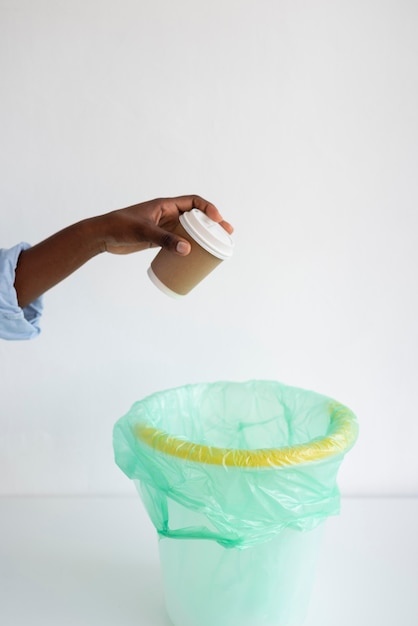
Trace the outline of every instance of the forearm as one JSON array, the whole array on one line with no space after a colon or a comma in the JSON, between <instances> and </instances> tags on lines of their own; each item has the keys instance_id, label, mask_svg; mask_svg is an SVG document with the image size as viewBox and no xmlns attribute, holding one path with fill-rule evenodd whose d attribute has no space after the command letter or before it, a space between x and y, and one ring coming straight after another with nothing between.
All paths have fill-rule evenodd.
<instances>
[{"instance_id":1,"label":"forearm","mask_svg":"<svg viewBox=\"0 0 418 626\"><path fill-rule=\"evenodd\" d=\"M23 308L52 287L66 278L93 257L103 250L101 242L93 226L93 220L87 219L70 226L62 230L34 246L22 252L19 257L15 278L15 288L19 304Z\"/></svg>"}]
</instances>

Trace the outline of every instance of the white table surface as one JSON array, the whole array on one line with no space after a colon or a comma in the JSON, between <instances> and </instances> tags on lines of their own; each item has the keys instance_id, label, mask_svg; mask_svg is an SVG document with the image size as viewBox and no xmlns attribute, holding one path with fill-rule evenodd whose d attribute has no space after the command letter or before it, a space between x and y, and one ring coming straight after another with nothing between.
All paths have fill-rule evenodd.
<instances>
[{"instance_id":1,"label":"white table surface","mask_svg":"<svg viewBox=\"0 0 418 626\"><path fill-rule=\"evenodd\" d=\"M163 603L156 536L139 497L94 498L84 497L0 497L0 625L8 626L170 626ZM304 626L418 626L418 498L348 498L343 500L341 515L328 520L308 618Z\"/></svg>"}]
</instances>

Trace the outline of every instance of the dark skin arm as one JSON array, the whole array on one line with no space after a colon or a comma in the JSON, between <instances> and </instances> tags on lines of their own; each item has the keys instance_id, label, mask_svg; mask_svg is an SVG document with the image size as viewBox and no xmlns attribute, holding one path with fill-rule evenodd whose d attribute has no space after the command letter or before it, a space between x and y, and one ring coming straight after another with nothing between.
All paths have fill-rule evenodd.
<instances>
[{"instance_id":1,"label":"dark skin arm","mask_svg":"<svg viewBox=\"0 0 418 626\"><path fill-rule=\"evenodd\" d=\"M193 208L197 208L205 212L212 219L220 223L231 234L233 229L230 224L224 221L217 208L211 203L196 195L157 199L80 221L62 230L34 246L21 252L16 270L15 285L19 306L25 307L38 297L74 272L96 255L105 252L116 254L127 254L154 247L164 247L175 254L186 255L190 252L190 243L171 231L176 227L180 214Z\"/></svg>"}]
</instances>

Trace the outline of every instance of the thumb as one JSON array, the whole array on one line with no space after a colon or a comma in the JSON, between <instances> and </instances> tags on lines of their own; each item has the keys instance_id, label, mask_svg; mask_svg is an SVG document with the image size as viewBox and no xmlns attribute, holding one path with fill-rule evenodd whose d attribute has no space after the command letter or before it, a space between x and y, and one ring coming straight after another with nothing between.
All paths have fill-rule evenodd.
<instances>
[{"instance_id":1,"label":"thumb","mask_svg":"<svg viewBox=\"0 0 418 626\"><path fill-rule=\"evenodd\" d=\"M191 245L187 240L170 231L168 231L156 225L150 224L146 234L148 240L152 243L174 253L185 256L191 251Z\"/></svg>"}]
</instances>

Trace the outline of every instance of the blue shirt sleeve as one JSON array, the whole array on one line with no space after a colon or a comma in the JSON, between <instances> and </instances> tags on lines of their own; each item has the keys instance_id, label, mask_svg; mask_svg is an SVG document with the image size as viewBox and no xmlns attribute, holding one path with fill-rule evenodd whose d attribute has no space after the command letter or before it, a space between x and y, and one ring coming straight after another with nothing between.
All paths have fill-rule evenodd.
<instances>
[{"instance_id":1,"label":"blue shirt sleeve","mask_svg":"<svg viewBox=\"0 0 418 626\"><path fill-rule=\"evenodd\" d=\"M0 338L11 340L31 339L40 333L40 328L39 323L42 313L43 306L42 297L38 298L24 308L19 307L17 299L17 295L14 287L15 275L15 271L20 253L31 246L27 243L23 242L9 249L0 249Z\"/></svg>"}]
</instances>

